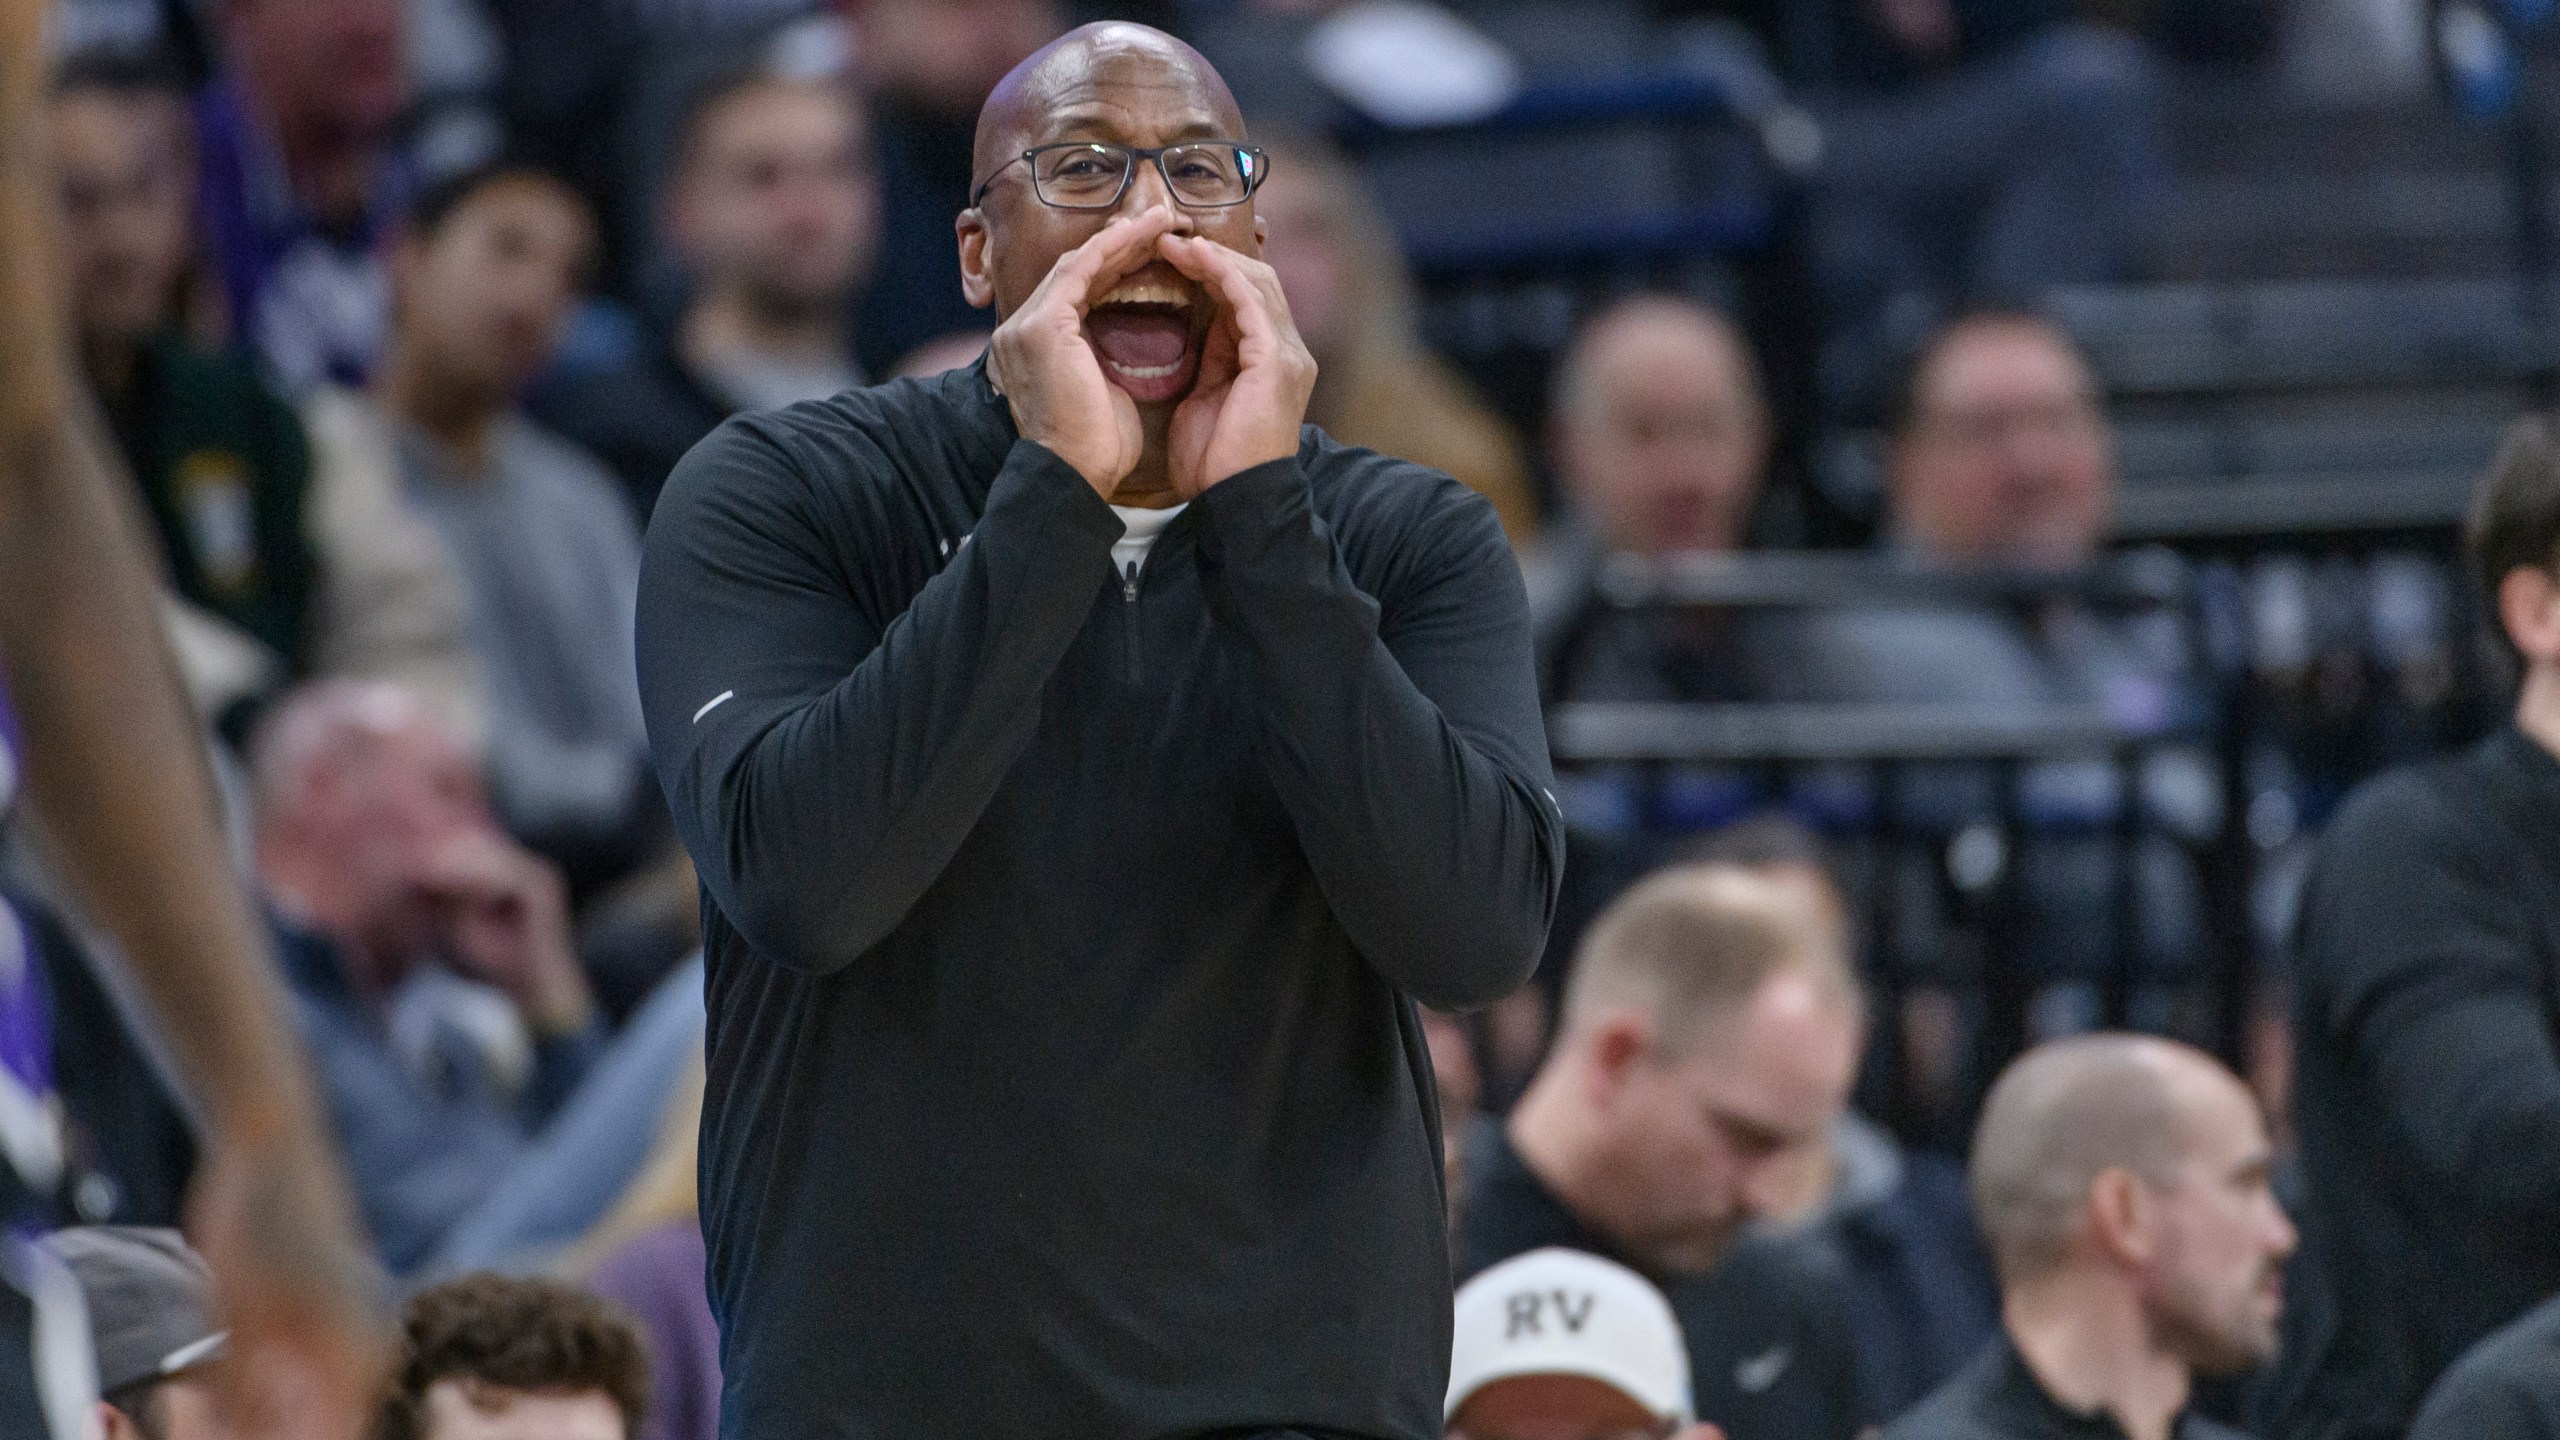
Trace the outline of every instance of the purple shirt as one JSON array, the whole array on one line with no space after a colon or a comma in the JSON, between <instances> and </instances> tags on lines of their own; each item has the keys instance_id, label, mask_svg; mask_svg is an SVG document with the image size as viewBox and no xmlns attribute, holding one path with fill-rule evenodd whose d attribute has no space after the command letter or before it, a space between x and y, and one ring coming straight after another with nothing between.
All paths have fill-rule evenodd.
<instances>
[{"instance_id":1,"label":"purple shirt","mask_svg":"<svg viewBox=\"0 0 2560 1440\"><path fill-rule=\"evenodd\" d=\"M12 1191L11 1179L36 1193L48 1192L58 1180L63 1154L54 1101L50 1037L34 935L21 916L0 898L0 1168L0 1197ZM17 792L23 747L4 684L0 682L0 814L5 814ZM0 1223L22 1218L0 1213Z\"/></svg>"}]
</instances>

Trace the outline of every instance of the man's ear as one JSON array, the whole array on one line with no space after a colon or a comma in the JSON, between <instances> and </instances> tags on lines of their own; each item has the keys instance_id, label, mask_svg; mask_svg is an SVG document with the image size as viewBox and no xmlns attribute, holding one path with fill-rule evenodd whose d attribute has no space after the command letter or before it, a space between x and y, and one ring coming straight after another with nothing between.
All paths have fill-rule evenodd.
<instances>
[{"instance_id":1,"label":"man's ear","mask_svg":"<svg viewBox=\"0 0 2560 1440\"><path fill-rule=\"evenodd\" d=\"M1597 1017L1585 1032L1583 1044L1587 1059L1587 1074L1593 1102L1604 1109L1625 1091L1637 1067L1646 1061L1655 1046L1653 1023L1637 1010L1615 1010Z\"/></svg>"},{"instance_id":2,"label":"man's ear","mask_svg":"<svg viewBox=\"0 0 2560 1440\"><path fill-rule=\"evenodd\" d=\"M973 207L960 212L955 222L964 297L972 307L983 309L991 306L995 299L991 235L981 211Z\"/></svg>"},{"instance_id":3,"label":"man's ear","mask_svg":"<svg viewBox=\"0 0 2560 1440\"><path fill-rule=\"evenodd\" d=\"M2520 566L2509 571L2500 582L2495 600L2502 625L2511 642L2528 663L2549 664L2560 660L2560 584L2548 570L2532 566Z\"/></svg>"},{"instance_id":4,"label":"man's ear","mask_svg":"<svg viewBox=\"0 0 2560 1440\"><path fill-rule=\"evenodd\" d=\"M2157 1203L2146 1185L2131 1170L2112 1166L2096 1175L2090 1184L2087 1203L2087 1226L2091 1240L2106 1257L2132 1268L2147 1266L2156 1248Z\"/></svg>"}]
</instances>

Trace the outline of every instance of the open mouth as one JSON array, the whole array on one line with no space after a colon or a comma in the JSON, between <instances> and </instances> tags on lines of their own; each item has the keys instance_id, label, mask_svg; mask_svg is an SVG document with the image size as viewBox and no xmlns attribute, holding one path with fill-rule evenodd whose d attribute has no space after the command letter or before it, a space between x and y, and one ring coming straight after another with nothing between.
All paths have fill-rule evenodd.
<instances>
[{"instance_id":1,"label":"open mouth","mask_svg":"<svg viewBox=\"0 0 2560 1440\"><path fill-rule=\"evenodd\" d=\"M1187 393L1197 376L1206 308L1189 285L1141 274L1120 281L1087 311L1085 332L1109 380L1140 402L1167 401Z\"/></svg>"}]
</instances>

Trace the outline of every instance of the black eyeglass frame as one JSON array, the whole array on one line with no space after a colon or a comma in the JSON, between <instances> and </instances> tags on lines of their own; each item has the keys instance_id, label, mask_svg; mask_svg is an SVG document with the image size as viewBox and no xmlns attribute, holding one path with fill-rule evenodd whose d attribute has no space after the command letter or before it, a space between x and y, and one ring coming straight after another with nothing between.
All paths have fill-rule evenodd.
<instances>
[{"instance_id":1,"label":"black eyeglass frame","mask_svg":"<svg viewBox=\"0 0 2560 1440\"><path fill-rule=\"evenodd\" d=\"M1033 147L1008 159L979 183L972 194L968 208L978 208L987 190L1014 164L1031 162L1041 154L1073 149L1124 153L1132 158L1123 170L1119 185L1108 201L1087 205L1063 205L1048 200L1041 189L1034 166L1033 186L1036 199L1046 207L1074 211L1102 211L1116 208L1134 182L1141 160L1154 163L1168 190L1184 208L1198 210L1230 208L1249 202L1268 176L1268 156L1261 148L1232 141L1210 139L1186 141L1159 147L1139 147L1088 141L1066 141ZM1251 158L1244 195L1233 201L1199 204L1182 199L1162 158L1169 152L1206 146L1228 149Z\"/></svg>"}]
</instances>

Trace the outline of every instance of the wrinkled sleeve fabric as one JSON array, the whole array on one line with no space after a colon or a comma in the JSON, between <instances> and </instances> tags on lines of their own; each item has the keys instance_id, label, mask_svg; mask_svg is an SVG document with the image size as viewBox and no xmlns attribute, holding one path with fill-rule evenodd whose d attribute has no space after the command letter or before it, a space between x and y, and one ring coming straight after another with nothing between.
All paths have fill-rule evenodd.
<instances>
[{"instance_id":1,"label":"wrinkled sleeve fabric","mask_svg":"<svg viewBox=\"0 0 2560 1440\"><path fill-rule=\"evenodd\" d=\"M1109 577L1109 550L1124 527L1075 469L1039 445L1016 441L994 479L975 529L903 609L887 614L877 573L895 545L933 545L920 526L903 536L892 521L886 458L856 443L819 454L751 418L731 421L686 456L663 494L645 545L638 608L638 671L654 763L680 833L722 915L763 958L818 974L843 968L891 932L947 865L1034 734L1043 688Z\"/></svg>"},{"instance_id":2,"label":"wrinkled sleeve fabric","mask_svg":"<svg viewBox=\"0 0 2560 1440\"><path fill-rule=\"evenodd\" d=\"M2323 862L2305 897L2299 957L2320 1001L2314 1018L2338 1035L2379 1098L2411 1168L2451 1207L2520 1223L2560 1225L2560 1075L2546 1010L2529 902L2513 856L2498 852L2483 816L2456 814L2445 796L2413 775L2384 780L2341 815L2324 842Z\"/></svg>"},{"instance_id":3,"label":"wrinkled sleeve fabric","mask_svg":"<svg viewBox=\"0 0 2560 1440\"><path fill-rule=\"evenodd\" d=\"M1393 586L1376 598L1358 588L1327 522L1316 512L1302 456L1244 470L1201 493L1203 579L1213 620L1241 651L1258 683L1265 764L1330 907L1368 963L1415 999L1447 1009L1481 1006L1519 986L1534 968L1552 917L1563 861L1563 820L1553 800L1525 591L1492 506L1450 482L1398 544Z\"/></svg>"}]
</instances>

